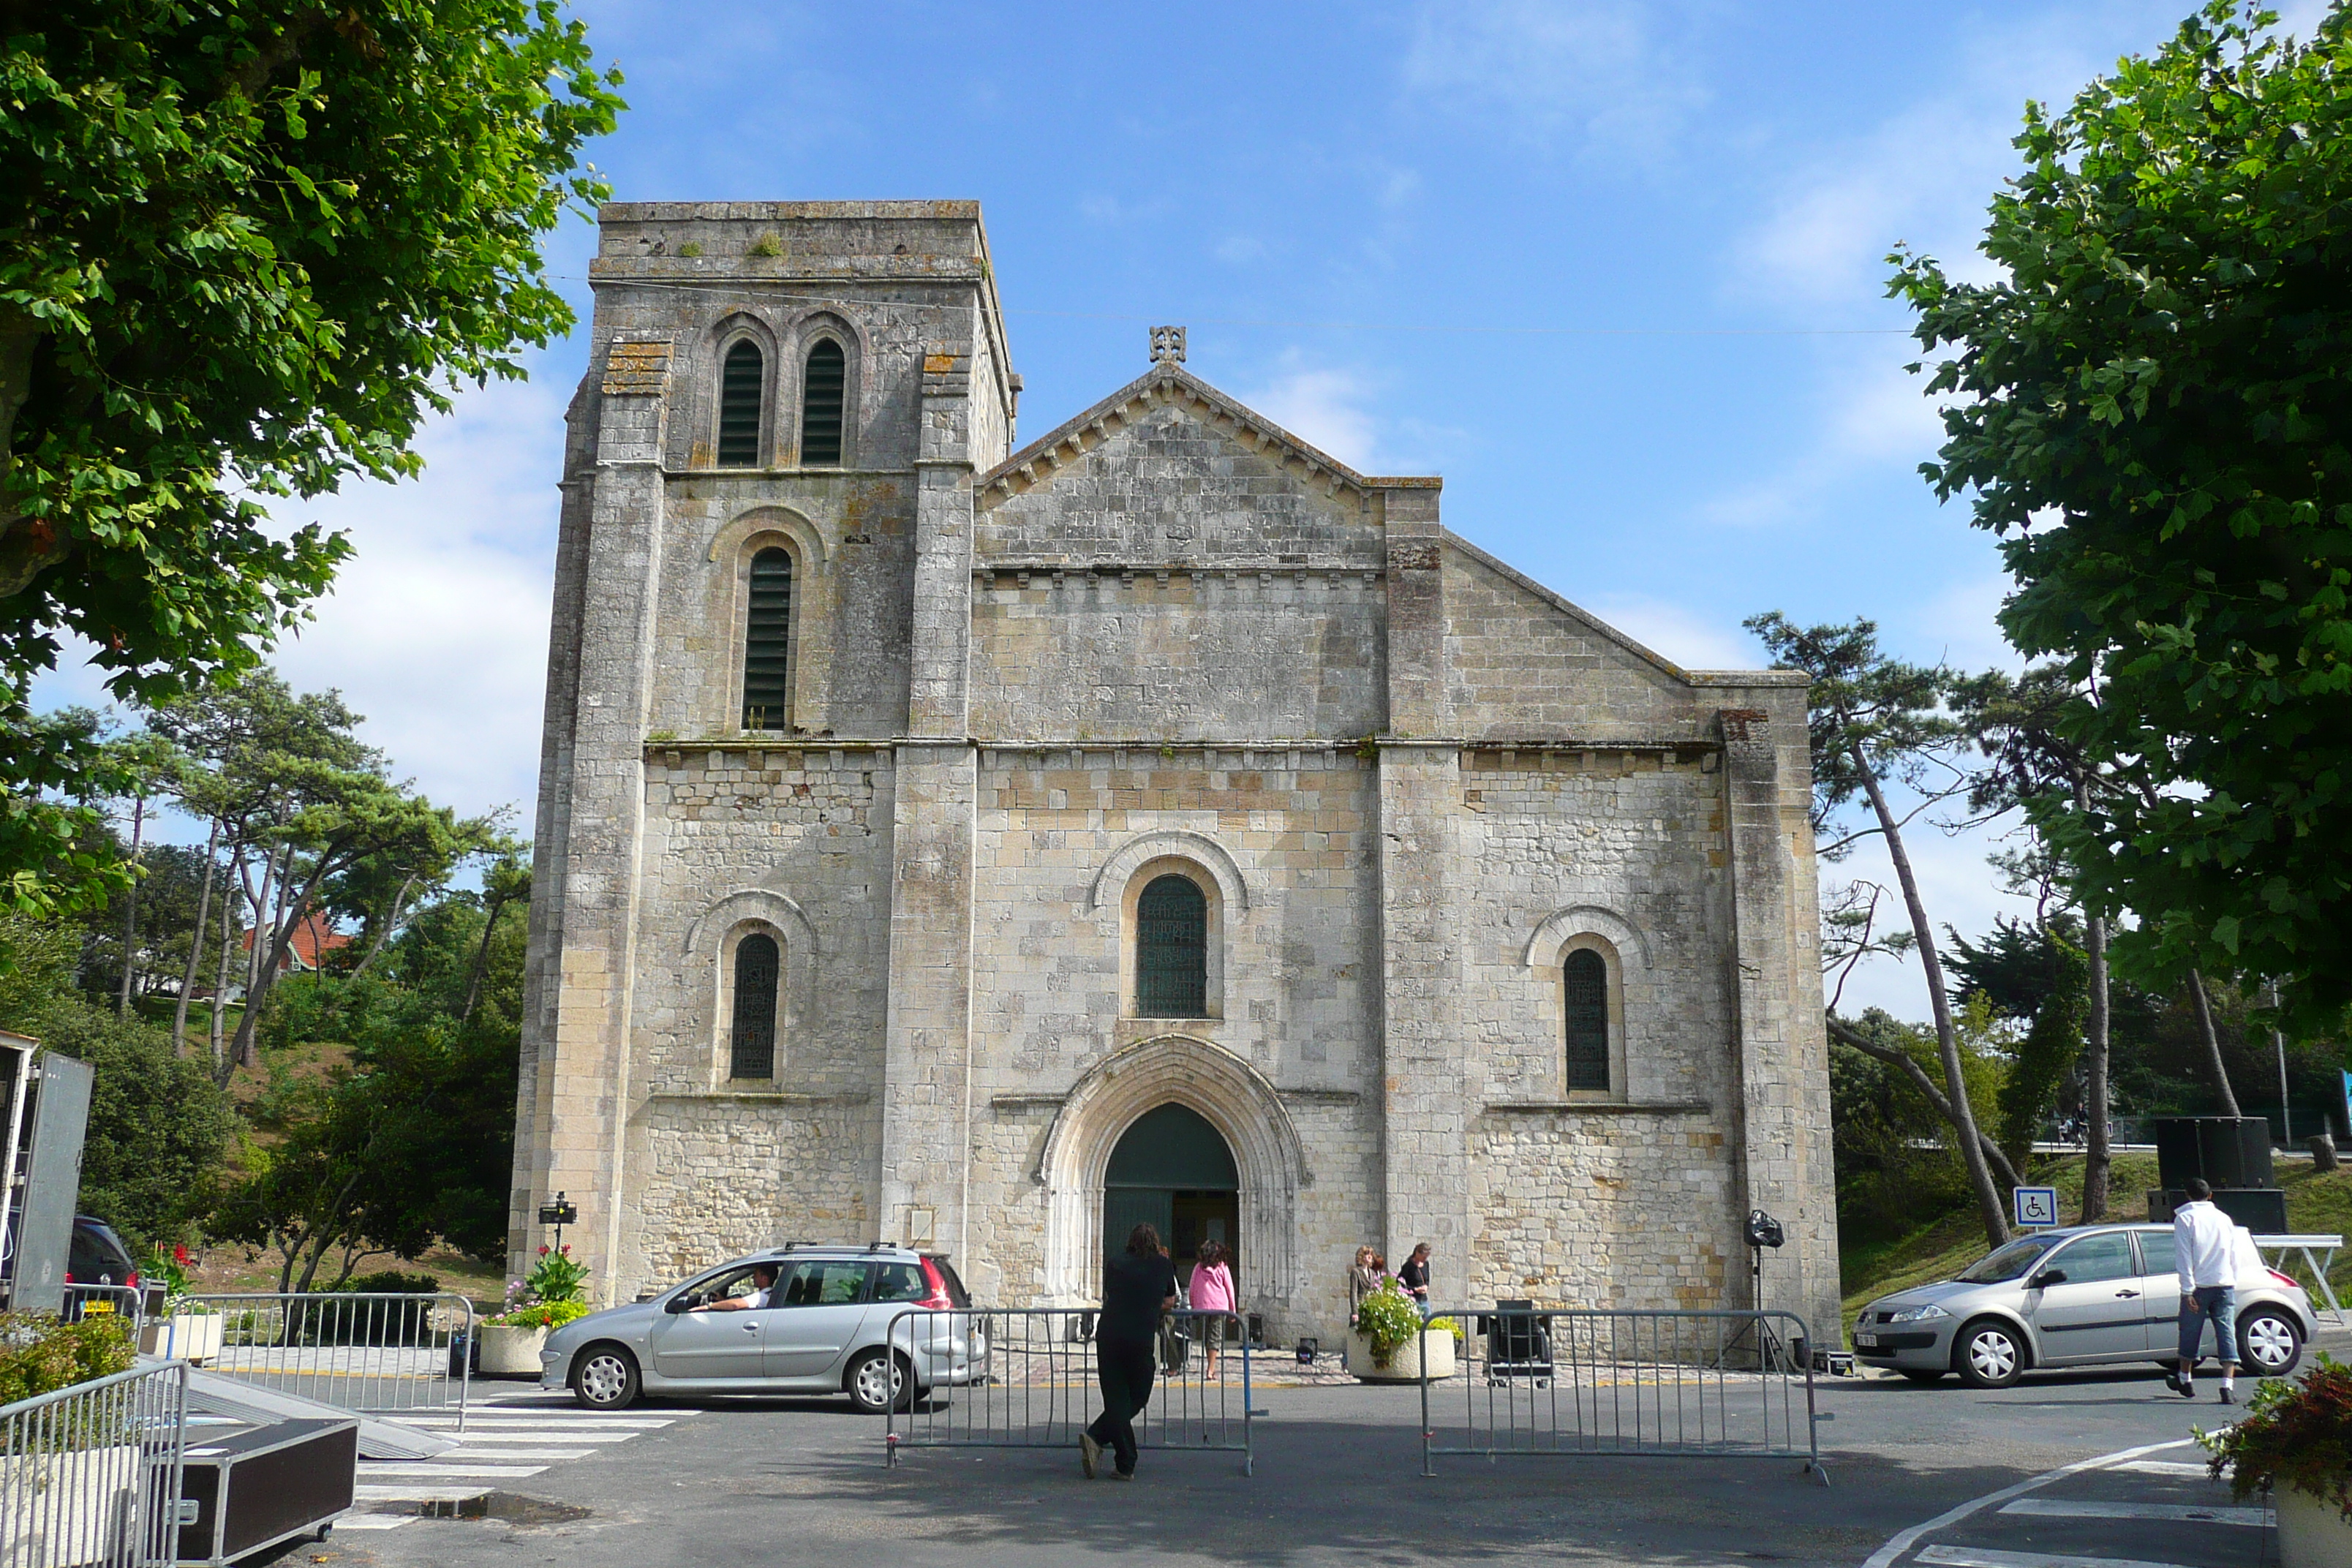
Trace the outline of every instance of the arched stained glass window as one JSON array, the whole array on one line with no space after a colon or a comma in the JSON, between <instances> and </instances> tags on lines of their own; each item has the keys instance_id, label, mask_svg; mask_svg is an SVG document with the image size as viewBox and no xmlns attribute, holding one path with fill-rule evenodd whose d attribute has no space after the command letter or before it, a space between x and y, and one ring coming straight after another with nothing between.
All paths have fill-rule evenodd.
<instances>
[{"instance_id":1,"label":"arched stained glass window","mask_svg":"<svg viewBox=\"0 0 2352 1568\"><path fill-rule=\"evenodd\" d=\"M783 730L789 721L789 658L793 568L789 552L777 546L757 552L750 566L746 623L742 728L752 731Z\"/></svg>"},{"instance_id":2,"label":"arched stained glass window","mask_svg":"<svg viewBox=\"0 0 2352 1568\"><path fill-rule=\"evenodd\" d=\"M1578 949L1568 953L1563 965L1565 1016L1566 1085L1570 1090L1608 1090L1611 1087L1608 1024L1608 981L1606 963L1600 953L1589 949Z\"/></svg>"},{"instance_id":3,"label":"arched stained glass window","mask_svg":"<svg viewBox=\"0 0 2352 1568\"><path fill-rule=\"evenodd\" d=\"M736 948L730 1077L738 1079L766 1079L773 1077L776 1015L780 968L780 949L773 936L756 931L743 937Z\"/></svg>"},{"instance_id":4,"label":"arched stained glass window","mask_svg":"<svg viewBox=\"0 0 2352 1568\"><path fill-rule=\"evenodd\" d=\"M801 461L803 466L837 465L842 461L845 381L845 356L840 344L829 339L819 341L809 353L803 379Z\"/></svg>"},{"instance_id":5,"label":"arched stained glass window","mask_svg":"<svg viewBox=\"0 0 2352 1568\"><path fill-rule=\"evenodd\" d=\"M1201 887L1183 876L1171 874L1156 878L1144 889L1138 903L1136 956L1137 1016L1200 1018L1206 1014L1207 904Z\"/></svg>"},{"instance_id":6,"label":"arched stained glass window","mask_svg":"<svg viewBox=\"0 0 2352 1568\"><path fill-rule=\"evenodd\" d=\"M717 463L726 467L751 467L759 463L764 383L764 358L759 346L747 339L730 346L724 358L720 392Z\"/></svg>"}]
</instances>

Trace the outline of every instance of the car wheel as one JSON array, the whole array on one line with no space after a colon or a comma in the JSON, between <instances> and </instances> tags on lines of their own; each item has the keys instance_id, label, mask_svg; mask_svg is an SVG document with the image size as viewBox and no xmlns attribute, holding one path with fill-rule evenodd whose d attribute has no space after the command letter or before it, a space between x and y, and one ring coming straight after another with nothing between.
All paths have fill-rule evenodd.
<instances>
[{"instance_id":1,"label":"car wheel","mask_svg":"<svg viewBox=\"0 0 2352 1568\"><path fill-rule=\"evenodd\" d=\"M2298 1363L2302 1350L2301 1334L2290 1318L2275 1310L2264 1308L2250 1312L2237 1321L2236 1336L2242 1362L2258 1377L2279 1377L2290 1373Z\"/></svg>"},{"instance_id":2,"label":"car wheel","mask_svg":"<svg viewBox=\"0 0 2352 1568\"><path fill-rule=\"evenodd\" d=\"M574 1365L571 1381L576 1399L583 1405L601 1412L624 1409L635 1403L642 1387L638 1366L630 1352L617 1345L601 1342L583 1352Z\"/></svg>"},{"instance_id":3,"label":"car wheel","mask_svg":"<svg viewBox=\"0 0 2352 1568\"><path fill-rule=\"evenodd\" d=\"M1966 1384L1978 1388L2003 1388L2013 1384L2025 1368L2028 1355L2021 1334L2013 1327L1991 1319L1965 1325L1957 1342L1956 1368Z\"/></svg>"},{"instance_id":4,"label":"car wheel","mask_svg":"<svg viewBox=\"0 0 2352 1568\"><path fill-rule=\"evenodd\" d=\"M895 1405L901 1410L911 1410L914 1401L908 1365L905 1358L876 1347L862 1353L850 1363L845 1377L845 1387L856 1409L865 1414L879 1415Z\"/></svg>"},{"instance_id":5,"label":"car wheel","mask_svg":"<svg viewBox=\"0 0 2352 1568\"><path fill-rule=\"evenodd\" d=\"M1940 1382L1945 1373L1937 1370L1914 1369L1897 1369L1905 1378L1914 1383L1923 1384L1933 1384Z\"/></svg>"}]
</instances>

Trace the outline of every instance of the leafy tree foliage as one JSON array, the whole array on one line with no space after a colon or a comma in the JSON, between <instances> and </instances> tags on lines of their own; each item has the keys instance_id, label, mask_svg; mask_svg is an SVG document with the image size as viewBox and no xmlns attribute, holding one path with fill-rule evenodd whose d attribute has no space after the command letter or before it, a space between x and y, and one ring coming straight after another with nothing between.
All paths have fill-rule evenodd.
<instances>
[{"instance_id":1,"label":"leafy tree foliage","mask_svg":"<svg viewBox=\"0 0 2352 1568\"><path fill-rule=\"evenodd\" d=\"M2011 642L2096 699L2070 708L2059 728L2112 785L2077 795L2044 791L2027 803L2097 912L2138 916L2114 934L2117 963L2151 985L2196 971L2277 976L2307 1031L2332 1033L2352 994L2352 732L2343 722L2352 682L2352 6L2336 0L2306 46L2282 40L2228 0L2212 0L2152 58L2126 59L2055 117L2032 106L2017 144L2027 166L1995 200L1981 248L2003 274L1990 284L1955 283L1934 259L1898 251L1892 291L1914 306L1918 341L1937 358L1928 386L1947 398L1941 461L1925 469L1943 497L1969 493L1976 524L1996 532L2017 589L2000 616Z\"/></svg>"},{"instance_id":2,"label":"leafy tree foliage","mask_svg":"<svg viewBox=\"0 0 2352 1568\"><path fill-rule=\"evenodd\" d=\"M120 869L75 858L73 804L96 760L76 737L44 730L26 708L31 676L54 665L65 633L87 638L118 697L152 701L244 668L325 589L348 546L312 525L284 532L265 528L267 498L319 495L354 475L387 479L416 471L412 439L456 380L520 376L518 352L567 331L572 314L545 279L536 243L571 205L600 201L605 187L574 167L583 144L614 123L618 75L595 68L583 29L549 0L0 0L0 873L20 906L70 907L120 886Z\"/></svg>"}]
</instances>

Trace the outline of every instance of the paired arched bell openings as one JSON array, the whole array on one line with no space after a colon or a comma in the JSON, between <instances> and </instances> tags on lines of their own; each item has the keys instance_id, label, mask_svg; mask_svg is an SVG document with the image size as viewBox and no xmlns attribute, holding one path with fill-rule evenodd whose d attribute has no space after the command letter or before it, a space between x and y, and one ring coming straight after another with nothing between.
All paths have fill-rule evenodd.
<instances>
[{"instance_id":1,"label":"paired arched bell openings","mask_svg":"<svg viewBox=\"0 0 2352 1568\"><path fill-rule=\"evenodd\" d=\"M1646 995L1647 946L1638 931L1606 910L1580 905L1555 912L1538 926L1525 954L1553 1028L1552 1080L1561 1099L1607 1101L1630 1100L1628 995Z\"/></svg>"},{"instance_id":2,"label":"paired arched bell openings","mask_svg":"<svg viewBox=\"0 0 2352 1568\"><path fill-rule=\"evenodd\" d=\"M855 431L856 338L845 322L829 316L814 317L799 323L787 342L780 344L755 317L738 315L721 323L715 343L718 372L712 450L719 468L848 467ZM788 420L774 414L794 390L799 395Z\"/></svg>"}]
</instances>

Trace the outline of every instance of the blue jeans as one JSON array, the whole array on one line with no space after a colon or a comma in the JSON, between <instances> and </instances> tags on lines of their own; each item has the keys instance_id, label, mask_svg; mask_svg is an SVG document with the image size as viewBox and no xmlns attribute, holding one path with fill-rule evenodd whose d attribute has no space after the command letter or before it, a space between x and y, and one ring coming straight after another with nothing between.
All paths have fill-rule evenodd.
<instances>
[{"instance_id":1,"label":"blue jeans","mask_svg":"<svg viewBox=\"0 0 2352 1568\"><path fill-rule=\"evenodd\" d=\"M2213 1325L2217 1360L2225 1364L2234 1364L2237 1359L2234 1329L2234 1292L2231 1286L2200 1287L2190 1296L2184 1296L2179 1314L2179 1358L2193 1364L2197 1359L2205 1319L2210 1317Z\"/></svg>"}]
</instances>

